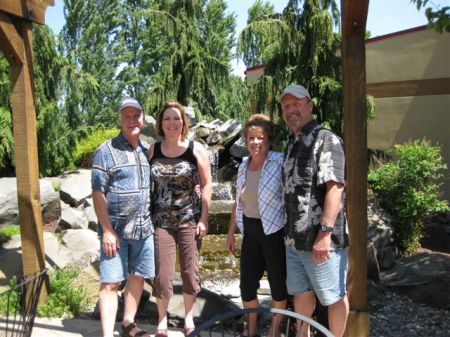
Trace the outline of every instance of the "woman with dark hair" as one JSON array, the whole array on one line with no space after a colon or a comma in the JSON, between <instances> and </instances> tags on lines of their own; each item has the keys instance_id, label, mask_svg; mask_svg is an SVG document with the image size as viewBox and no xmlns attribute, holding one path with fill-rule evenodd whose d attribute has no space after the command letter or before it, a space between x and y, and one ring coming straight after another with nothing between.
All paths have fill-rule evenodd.
<instances>
[{"instance_id":1,"label":"woman with dark hair","mask_svg":"<svg viewBox=\"0 0 450 337\"><path fill-rule=\"evenodd\" d=\"M285 216L282 195L282 173L283 153L270 151L274 133L274 125L268 117L263 114L256 114L249 117L244 128L244 135L249 153L249 157L244 158L238 170L236 193L236 199L231 217L226 245L229 252L234 254L235 246L235 240L234 235L237 228L243 235L240 262L240 283L241 295L244 308L253 308L259 306L257 291L259 287L259 282L266 270L271 291L273 308L285 309L287 301L286 276L286 263L283 230ZM250 314L249 323L245 330L243 335L250 337L257 336L257 314ZM280 330L281 315L274 315L267 337L280 337Z\"/></svg>"},{"instance_id":2,"label":"woman with dark hair","mask_svg":"<svg viewBox=\"0 0 450 337\"><path fill-rule=\"evenodd\" d=\"M211 196L211 177L209 161L207 153L203 146L199 143L186 139L189 126L188 121L184 107L179 102L167 102L161 110L157 119L157 131L162 140L150 146L149 154L151 169L151 177L154 184L152 192L152 213L155 230L155 250L156 274L153 293L156 298L159 316L156 337L164 337L168 335L167 324L167 312L169 300L173 293L172 283L175 271L176 256L177 246L179 251L180 270L183 286L183 295L185 311L184 328L186 336L195 329L193 318L196 295L200 290L199 267L199 251L201 240L207 233L208 229L207 219ZM201 193L195 191L196 185L200 185Z\"/></svg>"}]
</instances>

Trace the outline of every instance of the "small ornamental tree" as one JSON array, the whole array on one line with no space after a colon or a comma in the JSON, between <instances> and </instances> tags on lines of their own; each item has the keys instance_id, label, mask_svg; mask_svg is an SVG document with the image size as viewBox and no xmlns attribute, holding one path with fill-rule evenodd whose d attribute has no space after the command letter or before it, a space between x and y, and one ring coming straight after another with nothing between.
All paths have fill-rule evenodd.
<instances>
[{"instance_id":1,"label":"small ornamental tree","mask_svg":"<svg viewBox=\"0 0 450 337\"><path fill-rule=\"evenodd\" d=\"M446 169L447 165L442 160L440 146L433 146L429 141L422 139L395 146L393 152L393 157L398 159L387 163L369 172L368 181L374 193L379 199L382 206L393 216L396 242L400 252L404 254L410 254L420 247L420 241L423 235L422 228L427 218L431 215L449 210L448 201L438 199L440 180L443 176L442 170Z\"/></svg>"}]
</instances>

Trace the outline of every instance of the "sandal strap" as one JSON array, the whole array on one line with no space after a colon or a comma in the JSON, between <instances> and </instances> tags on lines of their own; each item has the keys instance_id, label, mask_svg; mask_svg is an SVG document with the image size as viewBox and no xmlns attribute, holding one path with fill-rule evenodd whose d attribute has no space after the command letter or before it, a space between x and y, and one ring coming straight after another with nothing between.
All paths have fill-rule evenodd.
<instances>
[{"instance_id":1,"label":"sandal strap","mask_svg":"<svg viewBox=\"0 0 450 337\"><path fill-rule=\"evenodd\" d=\"M122 336L133 337L150 337L150 334L146 331L141 329L136 323L132 322L132 323L125 327L122 323ZM133 335L132 336L131 332L133 329L137 329L140 330Z\"/></svg>"}]
</instances>

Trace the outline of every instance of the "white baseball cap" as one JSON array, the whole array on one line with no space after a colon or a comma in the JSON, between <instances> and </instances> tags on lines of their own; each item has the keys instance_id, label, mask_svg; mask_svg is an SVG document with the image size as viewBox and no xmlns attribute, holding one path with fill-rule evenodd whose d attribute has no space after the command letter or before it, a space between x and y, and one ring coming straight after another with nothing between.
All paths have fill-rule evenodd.
<instances>
[{"instance_id":1,"label":"white baseball cap","mask_svg":"<svg viewBox=\"0 0 450 337\"><path fill-rule=\"evenodd\" d=\"M143 111L142 107L138 101L134 98L130 97L125 97L121 102L118 111L119 112L125 108L127 107L131 107L141 111Z\"/></svg>"},{"instance_id":2,"label":"white baseball cap","mask_svg":"<svg viewBox=\"0 0 450 337\"><path fill-rule=\"evenodd\" d=\"M300 99L307 97L309 99L311 99L310 95L307 89L304 87L300 85L288 85L283 91L279 98L279 101L281 101L285 95L289 94L296 97Z\"/></svg>"}]
</instances>

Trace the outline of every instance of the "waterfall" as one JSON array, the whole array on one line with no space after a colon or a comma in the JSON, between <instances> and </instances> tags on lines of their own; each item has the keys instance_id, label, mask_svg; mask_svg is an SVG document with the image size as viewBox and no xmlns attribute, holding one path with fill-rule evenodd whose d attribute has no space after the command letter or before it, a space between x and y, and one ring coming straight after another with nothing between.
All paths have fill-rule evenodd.
<instances>
[{"instance_id":1,"label":"waterfall","mask_svg":"<svg viewBox=\"0 0 450 337\"><path fill-rule=\"evenodd\" d=\"M210 148L210 146L207 150L208 155L211 169L211 174L212 182L218 182L218 159L219 161L218 149Z\"/></svg>"}]
</instances>

